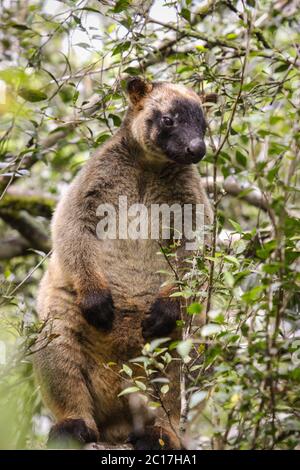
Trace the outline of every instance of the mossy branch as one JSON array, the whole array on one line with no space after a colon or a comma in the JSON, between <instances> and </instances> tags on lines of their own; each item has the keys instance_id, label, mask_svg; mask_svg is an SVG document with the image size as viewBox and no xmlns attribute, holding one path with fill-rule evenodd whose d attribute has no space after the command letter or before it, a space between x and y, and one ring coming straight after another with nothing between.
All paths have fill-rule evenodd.
<instances>
[{"instance_id":1,"label":"mossy branch","mask_svg":"<svg viewBox=\"0 0 300 470\"><path fill-rule=\"evenodd\" d=\"M226 178L221 177L217 177L216 182L217 191L219 192L223 191L224 195L228 195L239 198L243 200L253 206L263 210L267 212L267 202L265 198L260 189L247 183L239 182L234 176L230 176ZM214 182L213 177L208 176L202 179L204 186L208 193L213 193L214 187Z\"/></svg>"},{"instance_id":2,"label":"mossy branch","mask_svg":"<svg viewBox=\"0 0 300 470\"><path fill-rule=\"evenodd\" d=\"M5 210L12 211L16 213L22 210L26 211L33 216L41 216L47 218L51 218L55 207L57 202L53 196L31 191L26 191L26 192L18 190L16 188L10 187L3 198L0 203L0 211Z\"/></svg>"}]
</instances>

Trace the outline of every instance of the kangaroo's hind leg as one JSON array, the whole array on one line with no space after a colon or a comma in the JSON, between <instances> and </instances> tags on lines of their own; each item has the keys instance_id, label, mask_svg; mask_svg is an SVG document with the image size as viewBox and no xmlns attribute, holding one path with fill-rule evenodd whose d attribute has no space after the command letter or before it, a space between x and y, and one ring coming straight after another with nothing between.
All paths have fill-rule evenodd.
<instances>
[{"instance_id":1,"label":"kangaroo's hind leg","mask_svg":"<svg viewBox=\"0 0 300 470\"><path fill-rule=\"evenodd\" d=\"M87 380L88 375L86 372L89 366L80 343L80 332L81 326L78 322L84 322L83 318L76 310L72 296L69 292L49 286L44 280L40 291L39 312L44 324L35 346L34 359L34 366L36 374L45 402L52 412L57 421L50 431L48 443L49 447L68 447L88 442L97 441L99 436L97 426L94 419L94 408L91 384Z\"/></svg>"},{"instance_id":2,"label":"kangaroo's hind leg","mask_svg":"<svg viewBox=\"0 0 300 470\"><path fill-rule=\"evenodd\" d=\"M170 391L166 395L162 396L157 389L157 394L160 395L161 401L163 406L156 410L154 422L145 426L141 429L134 430L130 435L128 440L131 442L136 450L172 450L181 449L181 443L179 433L180 409L179 372L175 364L169 364L168 377L172 386Z\"/></svg>"}]
</instances>

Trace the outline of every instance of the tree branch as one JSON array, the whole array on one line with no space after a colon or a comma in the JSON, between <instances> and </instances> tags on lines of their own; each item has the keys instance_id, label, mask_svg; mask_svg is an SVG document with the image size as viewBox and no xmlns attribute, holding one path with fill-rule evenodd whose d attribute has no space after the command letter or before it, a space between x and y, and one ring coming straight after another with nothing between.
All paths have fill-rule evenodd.
<instances>
[{"instance_id":1,"label":"tree branch","mask_svg":"<svg viewBox=\"0 0 300 470\"><path fill-rule=\"evenodd\" d=\"M3 198L0 202L0 210L7 210L11 211L16 212L23 210L34 216L42 216L46 218L51 218L56 205L57 201L52 195L46 195L38 192L30 191L26 191L26 192L15 187L10 187Z\"/></svg>"},{"instance_id":2,"label":"tree branch","mask_svg":"<svg viewBox=\"0 0 300 470\"><path fill-rule=\"evenodd\" d=\"M1 209L0 212L0 217L8 224L17 231L25 238L32 248L43 251L43 252L47 252L51 249L51 245L49 236L41 225L32 217L24 211L21 211L17 213L9 210Z\"/></svg>"},{"instance_id":3,"label":"tree branch","mask_svg":"<svg viewBox=\"0 0 300 470\"><path fill-rule=\"evenodd\" d=\"M24 256L28 254L32 254L27 250L30 248L30 244L22 237L10 237L6 239L1 239L0 248L0 260L8 260L20 256Z\"/></svg>"},{"instance_id":4,"label":"tree branch","mask_svg":"<svg viewBox=\"0 0 300 470\"><path fill-rule=\"evenodd\" d=\"M264 196L260 190L256 187L251 185L247 182L239 182L234 176L230 176L225 179L222 177L217 177L216 181L217 189L219 192L223 190L229 195L238 197L242 199L252 205L265 211L267 211L267 202ZM203 177L202 181L205 188L209 193L213 193L214 187L214 182L213 177Z\"/></svg>"}]
</instances>

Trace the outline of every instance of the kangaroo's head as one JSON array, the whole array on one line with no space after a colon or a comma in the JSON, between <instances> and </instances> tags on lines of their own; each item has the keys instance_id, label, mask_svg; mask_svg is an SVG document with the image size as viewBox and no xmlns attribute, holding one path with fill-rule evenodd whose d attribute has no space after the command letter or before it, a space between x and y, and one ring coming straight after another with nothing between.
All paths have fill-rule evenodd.
<instances>
[{"instance_id":1,"label":"kangaroo's head","mask_svg":"<svg viewBox=\"0 0 300 470\"><path fill-rule=\"evenodd\" d=\"M130 104L126 120L126 126L135 141L151 159L162 161L170 161L180 164L186 164L197 163L204 157L206 150L204 139L206 127L206 123L202 107L202 100L194 91L182 85L165 82L149 82L139 78L131 78L127 84L127 88Z\"/></svg>"}]
</instances>

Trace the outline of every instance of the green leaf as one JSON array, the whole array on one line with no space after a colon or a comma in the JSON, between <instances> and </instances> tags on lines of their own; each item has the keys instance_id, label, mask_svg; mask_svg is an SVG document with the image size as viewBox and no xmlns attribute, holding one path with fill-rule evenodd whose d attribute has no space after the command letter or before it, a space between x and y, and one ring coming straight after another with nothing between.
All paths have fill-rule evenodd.
<instances>
[{"instance_id":1,"label":"green leaf","mask_svg":"<svg viewBox=\"0 0 300 470\"><path fill-rule=\"evenodd\" d=\"M258 301L258 300L260 297L264 288L262 287L264 286L257 286L243 294L242 298L247 302Z\"/></svg>"},{"instance_id":2,"label":"green leaf","mask_svg":"<svg viewBox=\"0 0 300 470\"><path fill-rule=\"evenodd\" d=\"M233 287L234 285L234 278L230 272L228 271L226 272L224 272L224 278L225 284L229 287Z\"/></svg>"},{"instance_id":3,"label":"green leaf","mask_svg":"<svg viewBox=\"0 0 300 470\"><path fill-rule=\"evenodd\" d=\"M176 349L177 349L177 351L180 355L183 358L187 357L192 348L193 344L192 340L188 339L189 340L181 341L179 342Z\"/></svg>"},{"instance_id":4,"label":"green leaf","mask_svg":"<svg viewBox=\"0 0 300 470\"><path fill-rule=\"evenodd\" d=\"M142 382L138 380L136 380L134 381L136 385L137 385L140 390L145 391L146 391L146 385Z\"/></svg>"},{"instance_id":5,"label":"green leaf","mask_svg":"<svg viewBox=\"0 0 300 470\"><path fill-rule=\"evenodd\" d=\"M31 102L37 102L42 101L47 99L47 96L43 91L35 89L20 88L18 92L19 95L25 100Z\"/></svg>"},{"instance_id":6,"label":"green leaf","mask_svg":"<svg viewBox=\"0 0 300 470\"><path fill-rule=\"evenodd\" d=\"M236 130L231 126L230 130L230 134L233 135L238 135L238 131Z\"/></svg>"},{"instance_id":7,"label":"green leaf","mask_svg":"<svg viewBox=\"0 0 300 470\"><path fill-rule=\"evenodd\" d=\"M285 63L283 64L282 64L275 69L274 72L277 73L286 71L290 66L290 64L289 63Z\"/></svg>"},{"instance_id":8,"label":"green leaf","mask_svg":"<svg viewBox=\"0 0 300 470\"><path fill-rule=\"evenodd\" d=\"M236 231L237 232L241 234L242 233L242 229L240 225L241 224L239 224L231 219L228 219L228 220L233 227Z\"/></svg>"},{"instance_id":9,"label":"green leaf","mask_svg":"<svg viewBox=\"0 0 300 470\"><path fill-rule=\"evenodd\" d=\"M133 386L131 387L129 387L125 389L120 393L119 392L118 397L122 397L121 396L133 393L140 391L139 387Z\"/></svg>"},{"instance_id":10,"label":"green leaf","mask_svg":"<svg viewBox=\"0 0 300 470\"><path fill-rule=\"evenodd\" d=\"M91 45L87 43L82 42L74 44L74 46L77 46L82 48L86 50L89 49L91 49Z\"/></svg>"},{"instance_id":11,"label":"green leaf","mask_svg":"<svg viewBox=\"0 0 300 470\"><path fill-rule=\"evenodd\" d=\"M128 0L120 0L118 1L117 1L113 9L114 14L115 13L119 13L127 9L127 8L130 4L130 1Z\"/></svg>"},{"instance_id":12,"label":"green leaf","mask_svg":"<svg viewBox=\"0 0 300 470\"><path fill-rule=\"evenodd\" d=\"M77 101L79 96L79 92L77 89L74 93L72 100L73 104L76 104Z\"/></svg>"},{"instance_id":13,"label":"green leaf","mask_svg":"<svg viewBox=\"0 0 300 470\"><path fill-rule=\"evenodd\" d=\"M111 135L106 133L102 134L96 138L95 142L98 144L102 144L103 143L111 137Z\"/></svg>"},{"instance_id":14,"label":"green leaf","mask_svg":"<svg viewBox=\"0 0 300 470\"><path fill-rule=\"evenodd\" d=\"M182 8L181 12L181 16L186 20L189 22L190 22L191 18L191 14L190 10L186 8Z\"/></svg>"},{"instance_id":15,"label":"green leaf","mask_svg":"<svg viewBox=\"0 0 300 470\"><path fill-rule=\"evenodd\" d=\"M131 42L130 41L126 41L123 43L119 43L113 50L112 56L114 56L120 53L122 53L129 49L131 44Z\"/></svg>"},{"instance_id":16,"label":"green leaf","mask_svg":"<svg viewBox=\"0 0 300 470\"><path fill-rule=\"evenodd\" d=\"M247 157L243 154L242 154L240 150L237 150L236 153L236 159L239 164L244 168L248 167L247 166Z\"/></svg>"},{"instance_id":17,"label":"green leaf","mask_svg":"<svg viewBox=\"0 0 300 470\"><path fill-rule=\"evenodd\" d=\"M124 71L124 73L126 73L130 75L138 75L142 72L141 71L139 68L133 67L127 67Z\"/></svg>"},{"instance_id":18,"label":"green leaf","mask_svg":"<svg viewBox=\"0 0 300 470\"><path fill-rule=\"evenodd\" d=\"M239 36L235 33L230 33L226 35L226 38L230 40L235 39Z\"/></svg>"},{"instance_id":19,"label":"green leaf","mask_svg":"<svg viewBox=\"0 0 300 470\"><path fill-rule=\"evenodd\" d=\"M148 348L150 352L152 352L156 349L162 344L169 341L170 339L169 337L165 338L160 338L153 340L149 343L148 344L149 348Z\"/></svg>"},{"instance_id":20,"label":"green leaf","mask_svg":"<svg viewBox=\"0 0 300 470\"><path fill-rule=\"evenodd\" d=\"M163 395L164 393L164 395L168 393L169 389L169 385L165 384L167 385L163 385L161 388L161 390L160 390Z\"/></svg>"},{"instance_id":21,"label":"green leaf","mask_svg":"<svg viewBox=\"0 0 300 470\"><path fill-rule=\"evenodd\" d=\"M72 16L75 22L79 25L81 25L81 19L77 16L74 14Z\"/></svg>"},{"instance_id":22,"label":"green leaf","mask_svg":"<svg viewBox=\"0 0 300 470\"><path fill-rule=\"evenodd\" d=\"M12 23L9 23L9 27L10 26L14 28L22 31L28 30L32 29L30 28L25 24L21 23L10 22Z\"/></svg>"},{"instance_id":23,"label":"green leaf","mask_svg":"<svg viewBox=\"0 0 300 470\"><path fill-rule=\"evenodd\" d=\"M149 401L148 406L151 408L157 408L161 407L161 404L158 402L152 402L154 401L150 402Z\"/></svg>"},{"instance_id":24,"label":"green leaf","mask_svg":"<svg viewBox=\"0 0 300 470\"><path fill-rule=\"evenodd\" d=\"M200 52L205 52L209 50L204 46L202 45L196 45L195 48Z\"/></svg>"},{"instance_id":25,"label":"green leaf","mask_svg":"<svg viewBox=\"0 0 300 470\"><path fill-rule=\"evenodd\" d=\"M225 257L224 255L224 260L228 262L237 266L241 265L240 264L239 260L235 257L230 255L226 255Z\"/></svg>"},{"instance_id":26,"label":"green leaf","mask_svg":"<svg viewBox=\"0 0 300 470\"><path fill-rule=\"evenodd\" d=\"M112 119L115 127L120 127L122 123L122 122L121 118L117 115L113 114L109 114L109 116L108 117Z\"/></svg>"},{"instance_id":27,"label":"green leaf","mask_svg":"<svg viewBox=\"0 0 300 470\"><path fill-rule=\"evenodd\" d=\"M212 336L222 331L222 329L220 325L212 323L210 323L202 327L201 332L201 334L203 337Z\"/></svg>"},{"instance_id":28,"label":"green leaf","mask_svg":"<svg viewBox=\"0 0 300 470\"><path fill-rule=\"evenodd\" d=\"M122 372L123 370L128 376L132 377L132 375L133 373L131 368L125 364L123 364Z\"/></svg>"},{"instance_id":29,"label":"green leaf","mask_svg":"<svg viewBox=\"0 0 300 470\"><path fill-rule=\"evenodd\" d=\"M203 308L204 307L200 304L196 302L188 306L187 309L188 314L192 315L199 314L202 312Z\"/></svg>"}]
</instances>

